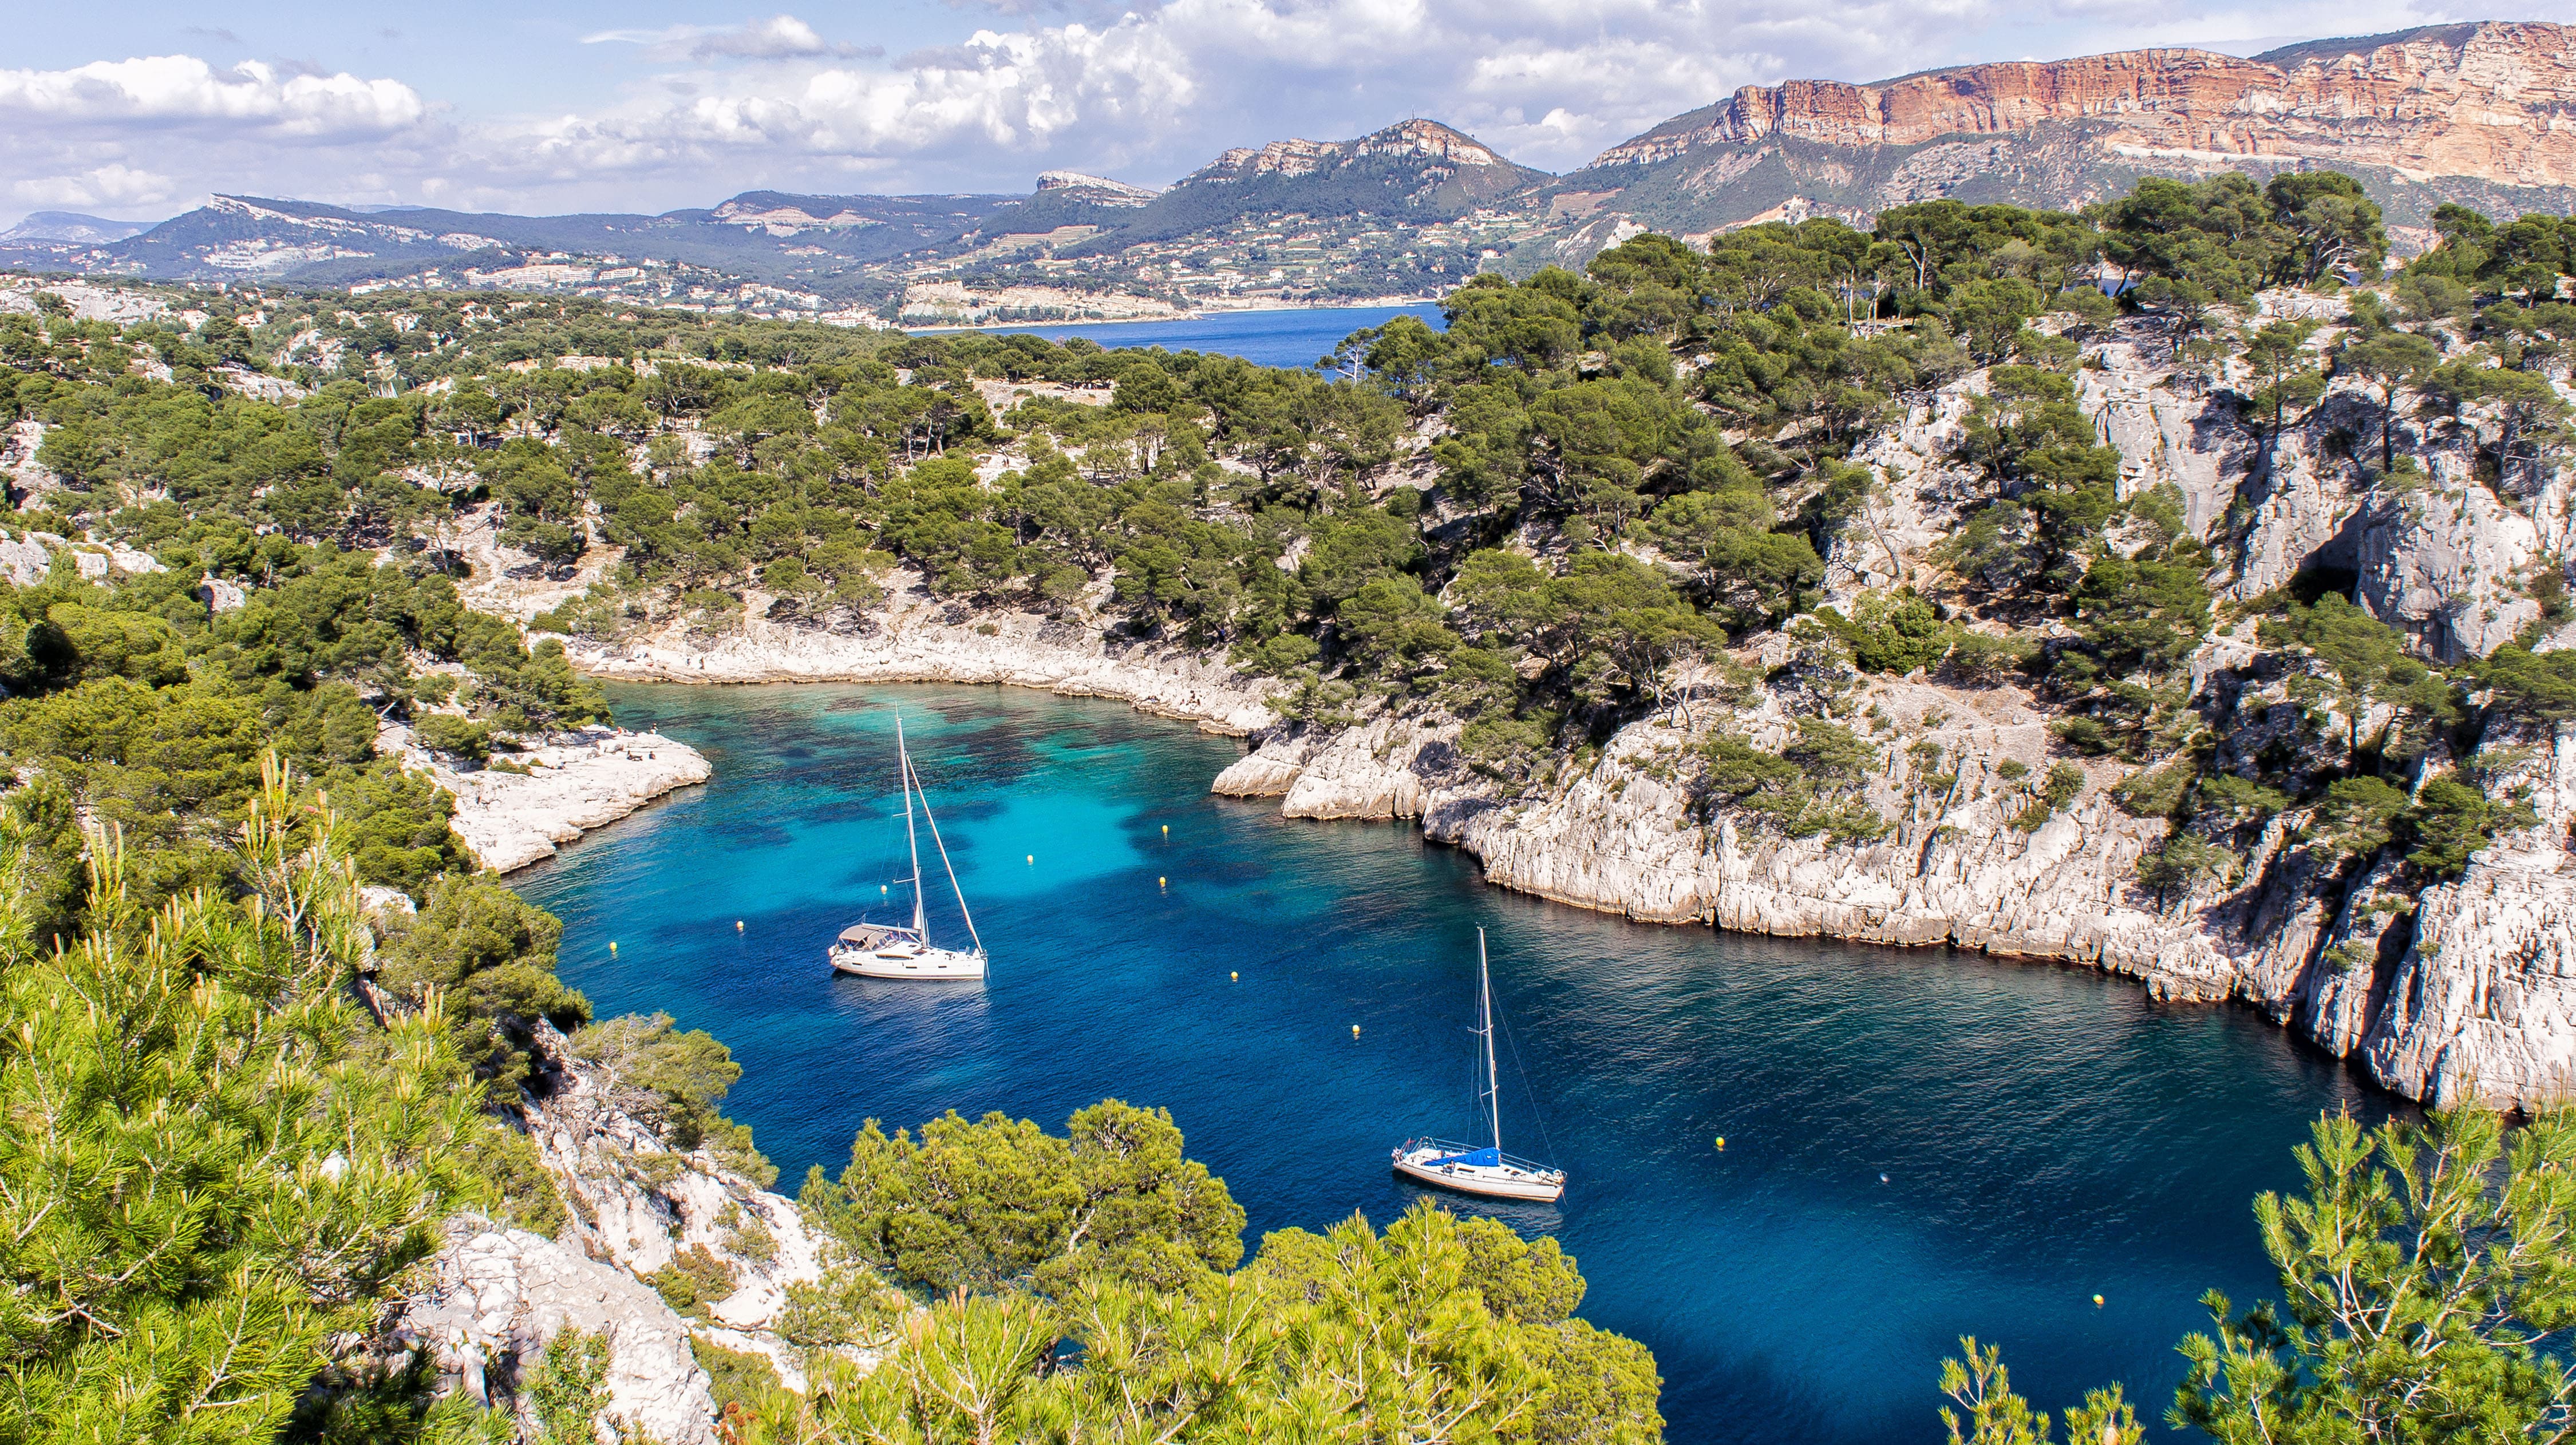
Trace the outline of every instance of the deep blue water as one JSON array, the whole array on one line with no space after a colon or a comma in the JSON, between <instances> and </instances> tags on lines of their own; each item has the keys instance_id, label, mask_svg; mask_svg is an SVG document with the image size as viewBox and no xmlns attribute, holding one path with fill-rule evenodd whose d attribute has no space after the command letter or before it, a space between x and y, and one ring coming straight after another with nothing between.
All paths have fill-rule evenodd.
<instances>
[{"instance_id":1,"label":"deep blue water","mask_svg":"<svg viewBox=\"0 0 2576 1445\"><path fill-rule=\"evenodd\" d=\"M1223 312L1188 320L989 327L992 334L1028 334L1059 342L1079 336L1110 349L1155 347L1237 356L1263 366L1310 367L1356 330L1381 325L1399 315L1418 316L1435 329L1445 329L1445 318L1436 302L1408 306L1295 309Z\"/></svg>"},{"instance_id":2,"label":"deep blue water","mask_svg":"<svg viewBox=\"0 0 2576 1445\"><path fill-rule=\"evenodd\" d=\"M1506 1143L1571 1171L1565 1205L1495 1210L1524 1231L1556 1233L1591 1283L1582 1314L1654 1348L1675 1442L1936 1441L1937 1361L1963 1332L2003 1344L2017 1385L2052 1410L2115 1378L2158 1421L2181 1371L2174 1348L2212 1285L2243 1302L2274 1292L2249 1213L2255 1192L2297 1184L2290 1149L2321 1109L2386 1110L2345 1072L2243 1010L2155 1005L2137 987L2074 969L1628 923L1483 887L1473 860L1394 824L1288 822L1270 804L1213 799L1205 786L1238 746L1110 703L990 687L755 687L612 686L620 722L660 728L707 751L716 780L595 834L517 882L566 921L561 972L605 1013L662 1009L727 1041L747 1072L728 1103L794 1185L810 1163L839 1170L858 1125L1000 1109L1050 1126L1104 1095L1167 1108L1261 1230L1398 1214L1415 1194L1387 1173L1386 1149L1415 1132L1472 1135L1474 928L1490 930L1498 1005L1512 1033L1503 1068ZM820 950L903 866L890 774L899 709L994 964L986 985L878 983L830 975ZM953 905L934 892L933 934L956 935Z\"/></svg>"}]
</instances>

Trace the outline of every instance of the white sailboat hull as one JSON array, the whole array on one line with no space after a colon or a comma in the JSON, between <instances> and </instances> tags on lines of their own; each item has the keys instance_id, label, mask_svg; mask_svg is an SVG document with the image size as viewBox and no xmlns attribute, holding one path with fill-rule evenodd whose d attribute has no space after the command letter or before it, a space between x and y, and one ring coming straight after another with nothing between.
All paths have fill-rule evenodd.
<instances>
[{"instance_id":1,"label":"white sailboat hull","mask_svg":"<svg viewBox=\"0 0 2576 1445\"><path fill-rule=\"evenodd\" d=\"M1563 1171L1547 1170L1509 1158L1492 1165L1459 1160L1454 1146L1426 1145L1396 1149L1392 1162L1394 1173L1424 1184L1482 1196L1549 1202L1561 1200L1566 1183Z\"/></svg>"},{"instance_id":2,"label":"white sailboat hull","mask_svg":"<svg viewBox=\"0 0 2576 1445\"><path fill-rule=\"evenodd\" d=\"M981 950L965 951L936 948L904 948L877 950L837 945L828 950L828 958L835 971L860 977L886 978L982 980L986 975L987 957Z\"/></svg>"}]
</instances>

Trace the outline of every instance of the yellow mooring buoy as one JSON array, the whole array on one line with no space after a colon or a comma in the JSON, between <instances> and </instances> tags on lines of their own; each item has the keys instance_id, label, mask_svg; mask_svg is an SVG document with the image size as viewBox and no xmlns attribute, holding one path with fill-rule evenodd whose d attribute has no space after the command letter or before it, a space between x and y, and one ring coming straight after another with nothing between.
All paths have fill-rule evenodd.
<instances>
[{"instance_id":1,"label":"yellow mooring buoy","mask_svg":"<svg viewBox=\"0 0 2576 1445\"><path fill-rule=\"evenodd\" d=\"M2097 1308L2103 1307L2105 1303L2104 1297L2100 1294L2095 1294L2092 1298Z\"/></svg>"},{"instance_id":2,"label":"yellow mooring buoy","mask_svg":"<svg viewBox=\"0 0 2576 1445\"><path fill-rule=\"evenodd\" d=\"M618 949L618 945L614 940L609 943L610 952L614 955Z\"/></svg>"},{"instance_id":3,"label":"yellow mooring buoy","mask_svg":"<svg viewBox=\"0 0 2576 1445\"><path fill-rule=\"evenodd\" d=\"M1356 1024L1352 1026L1352 1035L1355 1040L1359 1038L1361 1034L1361 1027Z\"/></svg>"},{"instance_id":4,"label":"yellow mooring buoy","mask_svg":"<svg viewBox=\"0 0 2576 1445\"><path fill-rule=\"evenodd\" d=\"M1169 825L1162 825L1161 831L1164 836L1168 837L1169 831Z\"/></svg>"},{"instance_id":5,"label":"yellow mooring buoy","mask_svg":"<svg viewBox=\"0 0 2576 1445\"><path fill-rule=\"evenodd\" d=\"M743 920L737 920L736 928L738 933L745 931L745 924Z\"/></svg>"},{"instance_id":6,"label":"yellow mooring buoy","mask_svg":"<svg viewBox=\"0 0 2576 1445\"><path fill-rule=\"evenodd\" d=\"M1239 981L1239 971L1230 971L1229 977L1231 981Z\"/></svg>"},{"instance_id":7,"label":"yellow mooring buoy","mask_svg":"<svg viewBox=\"0 0 2576 1445\"><path fill-rule=\"evenodd\" d=\"M1033 866L1034 860L1033 854L1031 854L1026 856L1026 861L1029 866Z\"/></svg>"},{"instance_id":8,"label":"yellow mooring buoy","mask_svg":"<svg viewBox=\"0 0 2576 1445\"><path fill-rule=\"evenodd\" d=\"M1726 1146L1726 1142L1724 1136L1717 1136L1715 1139L1715 1148L1722 1152Z\"/></svg>"},{"instance_id":9,"label":"yellow mooring buoy","mask_svg":"<svg viewBox=\"0 0 2576 1445\"><path fill-rule=\"evenodd\" d=\"M1167 887L1167 877L1158 876L1158 887Z\"/></svg>"}]
</instances>

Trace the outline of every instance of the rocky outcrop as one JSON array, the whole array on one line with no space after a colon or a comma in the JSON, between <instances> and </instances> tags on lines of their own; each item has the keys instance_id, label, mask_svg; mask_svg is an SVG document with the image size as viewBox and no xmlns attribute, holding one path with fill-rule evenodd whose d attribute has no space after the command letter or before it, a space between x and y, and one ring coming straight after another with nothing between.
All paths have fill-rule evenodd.
<instances>
[{"instance_id":1,"label":"rocky outcrop","mask_svg":"<svg viewBox=\"0 0 2576 1445\"><path fill-rule=\"evenodd\" d=\"M1778 837L1727 813L1709 814L1692 791L1690 753L1716 727L1742 728L1745 718L1653 719L1623 727L1592 764L1535 796L1508 796L1460 763L1449 725L1384 719L1325 738L1274 736L1221 777L1216 791L1288 798L1290 817L1419 817L1427 834L1476 854L1490 884L1642 921L1909 946L1938 945L2092 966L2137 979L2168 1000L2253 1002L2334 1055L2357 1058L2387 1088L2432 1102L2533 1103L2576 1095L2576 860L2560 849L2576 805L2478 856L2463 877L2403 899L2385 890L2393 862L2351 880L2288 845L2295 820L2279 817L2247 859L2242 887L2170 901L2136 883L2136 866L2164 835L2164 822L2128 816L2108 794L2129 769L2088 762L2085 794L2025 832L2017 823L2032 804L2029 783L2053 761L2041 717L2004 689L1982 694L1909 683L1886 687L1873 701L1901 718L1910 706L1945 716L1913 737L1938 748L1940 776L1895 749L1867 795L1891 832L1858 847ZM2576 729L2554 742L2566 794L2576 799Z\"/></svg>"},{"instance_id":2,"label":"rocky outcrop","mask_svg":"<svg viewBox=\"0 0 2576 1445\"><path fill-rule=\"evenodd\" d=\"M576 667L595 677L704 683L811 681L1006 684L1126 701L1145 712L1197 722L1204 730L1240 736L1271 724L1271 683L1235 672L1221 660L1182 646L1116 639L1105 634L1098 620L1064 620L1022 612L972 609L934 599L915 582L891 598L889 605L842 630L753 616L734 631L710 637L679 623L611 644L568 639L567 652Z\"/></svg>"},{"instance_id":3,"label":"rocky outcrop","mask_svg":"<svg viewBox=\"0 0 2576 1445\"><path fill-rule=\"evenodd\" d=\"M2576 84L2576 30L2554 24L2489 22L2297 45L2246 59L2190 49L2141 50L2055 61L2012 61L1941 69L1868 84L1806 79L1753 87L1662 123L1532 194L1551 203L1547 232L1524 253L1574 265L1641 226L1689 236L1764 220L1831 214L1860 222L1890 207L1944 198L2072 210L2124 194L2145 175L2198 179L2236 170L2256 180L2323 165L2353 175L2383 208L2401 251L2432 244L2432 211L2454 201L2497 216L2576 210L2576 139L2561 119Z\"/></svg>"},{"instance_id":4,"label":"rocky outcrop","mask_svg":"<svg viewBox=\"0 0 2576 1445\"><path fill-rule=\"evenodd\" d=\"M551 1342L567 1327L604 1337L610 1345L608 1423L631 1428L658 1445L712 1445L717 1438L709 1378L696 1362L690 1337L767 1358L789 1388L804 1389L809 1355L777 1334L791 1286L819 1281L840 1268L826 1240L807 1228L799 1208L705 1148L676 1150L644 1115L654 1097L620 1083L607 1066L577 1058L563 1036L541 1020L535 1029L540 1086L509 1113L529 1138L565 1210L566 1223L554 1240L473 1215L456 1218L424 1284L405 1299L384 1339L398 1367L402 1352L424 1352L435 1361L446 1392L513 1409ZM694 1281L730 1280L731 1291L683 1317L651 1283L676 1264L686 1264ZM881 1351L839 1346L832 1351L865 1371L882 1358Z\"/></svg>"},{"instance_id":5,"label":"rocky outcrop","mask_svg":"<svg viewBox=\"0 0 2576 1445\"><path fill-rule=\"evenodd\" d=\"M427 773L454 796L453 830L483 868L504 874L554 856L558 846L591 829L628 816L676 789L705 781L713 774L706 758L685 744L663 736L595 726L568 733L504 758L524 774L486 765L469 771L419 746L408 728L390 725L378 735L378 752L402 758L407 768Z\"/></svg>"},{"instance_id":6,"label":"rocky outcrop","mask_svg":"<svg viewBox=\"0 0 2576 1445\"><path fill-rule=\"evenodd\" d=\"M514 1404L552 1342L568 1327L605 1338L609 1346L606 1416L658 1445L715 1445L715 1408L709 1378L694 1360L685 1323L649 1288L626 1271L528 1231L467 1219L452 1225L449 1244L430 1264L430 1282L408 1300L391 1334L395 1344L433 1358L448 1389L485 1406ZM523 1404L518 1411L532 1428L537 1422Z\"/></svg>"},{"instance_id":7,"label":"rocky outcrop","mask_svg":"<svg viewBox=\"0 0 2576 1445\"><path fill-rule=\"evenodd\" d=\"M59 559L69 558L80 578L101 582L115 574L140 575L164 570L159 562L149 554L120 543L75 542L53 533L27 532L14 539L0 533L0 577L19 587L33 586L43 582Z\"/></svg>"}]
</instances>

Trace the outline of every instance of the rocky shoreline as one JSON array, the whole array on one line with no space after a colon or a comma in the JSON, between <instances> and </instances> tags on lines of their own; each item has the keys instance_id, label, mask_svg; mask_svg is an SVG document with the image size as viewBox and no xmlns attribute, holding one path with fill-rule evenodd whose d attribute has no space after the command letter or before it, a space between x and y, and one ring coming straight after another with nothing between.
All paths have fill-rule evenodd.
<instances>
[{"instance_id":1,"label":"rocky shoreline","mask_svg":"<svg viewBox=\"0 0 2576 1445\"><path fill-rule=\"evenodd\" d=\"M1925 768L1892 747L1868 798L1894 829L1860 847L1780 838L1701 814L1675 763L1721 725L1784 732L1795 723L1776 698L1747 716L1716 707L1628 724L1588 763L1536 797L1510 796L1461 752L1454 719L1381 713L1348 728L1315 730L1278 722L1267 705L1269 684L1182 649L1138 645L1115 650L1095 632L1025 614L975 613L954 622L921 600L878 617L867 635L831 634L762 621L718 640L669 633L612 647L573 647L575 664L594 676L713 683L832 680L997 683L1112 699L1250 741L1250 750L1210 784L1222 796L1276 798L1289 818L1416 820L1429 837L1470 851L1496 886L1647 922L1912 946L1945 946L2105 969L2174 1002L2247 1001L2398 1094L2432 1103L2531 1104L2576 1093L2576 870L2555 842L2576 826L2576 730L2557 734L2534 781L2541 821L2478 855L2465 877L2421 893L2422 927L2401 947L2402 914L2374 903L2368 887L2263 866L2287 841L2278 823L2237 891L2167 902L2144 893L2133 875L2166 826L2122 812L2109 795L2128 767L2087 760L2084 795L2027 833L2011 824L2028 799L2009 777L2040 774L2055 760L2044 709L2015 686L1968 690L1903 679L1875 685L1872 701L1942 750L1950 785L1932 797Z\"/></svg>"},{"instance_id":2,"label":"rocky shoreline","mask_svg":"<svg viewBox=\"0 0 2576 1445\"><path fill-rule=\"evenodd\" d=\"M2534 823L2494 837L2457 878L2397 894L2392 862L2345 861L2306 836L2311 809L2285 799L2229 843L2230 868L2171 898L2139 884L2138 866L2171 825L2120 808L2111 792L2137 769L2059 745L2050 727L2063 716L2017 685L1809 672L1795 638L1769 633L1737 656L1765 684L1741 694L1711 678L1674 680L1686 702L1566 758L1541 759L1544 783L1505 782L1462 750L1459 722L1413 702L1399 714L1368 698L1346 727L1288 724L1269 706L1280 686L1185 649L1122 637L1102 583L1062 618L943 601L910 577L882 610L829 625L768 616L774 598L746 593L743 624L721 635L676 622L612 643L567 640L573 664L593 676L694 682L921 681L1014 685L1103 697L1253 742L1212 785L1221 794L1276 799L1291 818L1417 819L1428 836L1474 852L1495 885L1647 921L2063 960L2132 977L2173 1001L2246 1000L2397 1093L2430 1102L2526 1105L2576 1096L2576 726L2495 724L2459 758L2444 741L2421 775L2464 770L2490 798L2529 803ZM2119 496L2159 493L2191 536L2229 535L2211 588L2227 603L2271 595L2303 572L2352 576L2351 601L2399 632L2416 655L2453 667L2541 628L2530 581L2576 547L2576 470L2553 468L2501 489L2480 477L2479 449L2498 422L2471 409L2448 421L2403 420L2396 441L2417 470L2384 476L2352 465L2348 440L2379 425L2368 400L2339 381L2299 424L2257 446L2233 389L2182 369L2152 326L2125 324L2084 344L2075 400L2120 453ZM1825 559L1830 601L1911 584L1938 593L1937 547L1983 499L1982 480L1957 460L1982 373L1923 397L1854 454L1887 482ZM2354 748L2395 715L2381 702L2348 719L2318 701L2317 660L2272 646L2248 616L2223 620L2178 676L2229 768L2251 777L2257 757L2289 757L2310 778L2355 772ZM1877 757L1862 798L1889 829L1865 844L1781 837L1699 794L1703 745L1721 729L1774 752L1807 720L1828 715L1866 736ZM2039 806L2038 782L2058 766L2080 771L2081 789ZM2318 312L2318 298L2278 292L2253 319ZM2576 647L2576 622L2536 644Z\"/></svg>"},{"instance_id":3,"label":"rocky shoreline","mask_svg":"<svg viewBox=\"0 0 2576 1445\"><path fill-rule=\"evenodd\" d=\"M735 632L711 636L674 624L613 645L566 639L567 654L576 669L595 678L713 684L796 682L937 682L1023 686L1065 695L1116 698L1148 713L1196 723L1203 731L1243 737L1275 722L1268 700L1276 685L1235 672L1221 661L1166 644L1113 642L1095 621L1068 621L1018 611L974 610L936 600L916 583L844 632L801 626L754 615Z\"/></svg>"},{"instance_id":4,"label":"rocky shoreline","mask_svg":"<svg viewBox=\"0 0 2576 1445\"><path fill-rule=\"evenodd\" d=\"M560 735L511 758L525 773L489 766L466 771L418 746L408 728L390 725L378 735L378 753L400 758L407 769L429 775L455 799L450 826L482 868L503 875L555 856L559 846L593 829L626 817L677 789L707 781L714 769L704 756L685 744L659 734L595 726Z\"/></svg>"}]
</instances>

